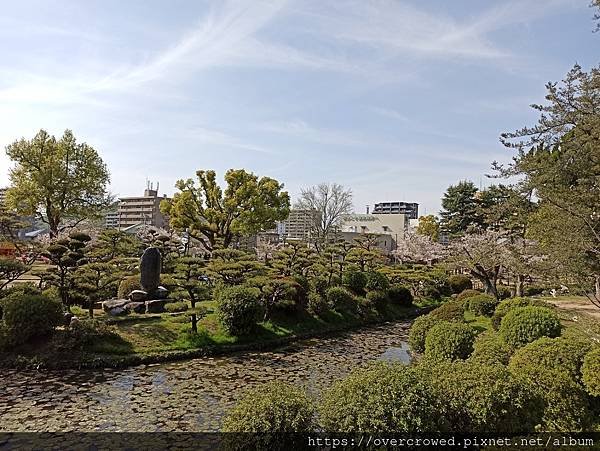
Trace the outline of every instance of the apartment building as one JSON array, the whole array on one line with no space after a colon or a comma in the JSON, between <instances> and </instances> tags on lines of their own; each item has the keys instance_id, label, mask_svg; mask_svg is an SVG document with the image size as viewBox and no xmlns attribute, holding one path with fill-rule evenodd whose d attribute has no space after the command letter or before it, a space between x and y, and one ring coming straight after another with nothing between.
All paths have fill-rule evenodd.
<instances>
[{"instance_id":1,"label":"apartment building","mask_svg":"<svg viewBox=\"0 0 600 451\"><path fill-rule=\"evenodd\" d=\"M286 239L297 240L304 240L309 239L315 213L314 211L305 209L292 209L287 219L277 223L276 229L278 234Z\"/></svg>"},{"instance_id":2,"label":"apartment building","mask_svg":"<svg viewBox=\"0 0 600 451\"><path fill-rule=\"evenodd\" d=\"M159 185L154 189L153 184L149 183L146 188L143 196L129 197L125 197L121 198L116 212L111 212L106 215L105 220L107 227L115 227L122 229L130 227L139 224L153 226L159 228L168 228L168 219L160 212L160 203L167 198L166 194L159 198L158 191Z\"/></svg>"},{"instance_id":3,"label":"apartment building","mask_svg":"<svg viewBox=\"0 0 600 451\"><path fill-rule=\"evenodd\" d=\"M380 203L376 203L374 207L373 214L393 214L391 215L402 214L407 215L409 219L418 219L418 203L400 202L384 202Z\"/></svg>"}]
</instances>

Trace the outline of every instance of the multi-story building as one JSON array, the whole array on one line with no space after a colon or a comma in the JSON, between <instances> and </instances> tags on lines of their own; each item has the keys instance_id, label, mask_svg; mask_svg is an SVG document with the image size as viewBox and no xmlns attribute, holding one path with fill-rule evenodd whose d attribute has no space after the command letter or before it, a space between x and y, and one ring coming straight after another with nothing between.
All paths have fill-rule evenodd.
<instances>
[{"instance_id":1,"label":"multi-story building","mask_svg":"<svg viewBox=\"0 0 600 451\"><path fill-rule=\"evenodd\" d=\"M418 203L398 202L385 202L381 203L376 203L374 207L373 214L403 214L407 215L409 219L418 219Z\"/></svg>"},{"instance_id":2,"label":"multi-story building","mask_svg":"<svg viewBox=\"0 0 600 451\"><path fill-rule=\"evenodd\" d=\"M162 197L158 197L158 183L156 189L153 189L153 184L148 184L143 196L135 197L125 197L118 199L120 200L116 214L116 219L114 212L108 213L106 217L106 224L113 224L112 226L120 229L124 229L138 224L152 226L159 228L168 228L168 219L160 212L160 204L162 200L167 199L166 194Z\"/></svg>"},{"instance_id":3,"label":"multi-story building","mask_svg":"<svg viewBox=\"0 0 600 451\"><path fill-rule=\"evenodd\" d=\"M364 233L377 234L383 234L390 235L395 242L403 238L408 228L409 221L407 214L381 214L373 213L371 214L352 214L343 216L342 228L342 232Z\"/></svg>"},{"instance_id":4,"label":"multi-story building","mask_svg":"<svg viewBox=\"0 0 600 451\"><path fill-rule=\"evenodd\" d=\"M7 188L0 188L0 205L2 205L4 203L7 190L9 189Z\"/></svg>"},{"instance_id":5,"label":"multi-story building","mask_svg":"<svg viewBox=\"0 0 600 451\"><path fill-rule=\"evenodd\" d=\"M305 209L292 209L287 219L277 223L277 233L282 237L286 239L297 240L305 240L309 238L314 219L316 213L314 211Z\"/></svg>"},{"instance_id":6,"label":"multi-story building","mask_svg":"<svg viewBox=\"0 0 600 451\"><path fill-rule=\"evenodd\" d=\"M119 226L119 215L118 210L114 210L116 211L110 211L105 214L105 227L108 228L118 228Z\"/></svg>"}]
</instances>

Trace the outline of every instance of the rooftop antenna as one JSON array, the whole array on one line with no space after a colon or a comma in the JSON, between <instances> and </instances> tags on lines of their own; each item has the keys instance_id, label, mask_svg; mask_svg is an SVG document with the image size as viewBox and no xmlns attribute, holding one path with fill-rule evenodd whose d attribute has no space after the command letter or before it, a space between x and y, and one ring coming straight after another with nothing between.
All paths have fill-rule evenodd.
<instances>
[{"instance_id":1,"label":"rooftop antenna","mask_svg":"<svg viewBox=\"0 0 600 451\"><path fill-rule=\"evenodd\" d=\"M370 209L369 205L366 205L366 214L369 214L369 207Z\"/></svg>"},{"instance_id":2,"label":"rooftop antenna","mask_svg":"<svg viewBox=\"0 0 600 451\"><path fill-rule=\"evenodd\" d=\"M157 181L156 190L158 194L159 188L159 182Z\"/></svg>"}]
</instances>

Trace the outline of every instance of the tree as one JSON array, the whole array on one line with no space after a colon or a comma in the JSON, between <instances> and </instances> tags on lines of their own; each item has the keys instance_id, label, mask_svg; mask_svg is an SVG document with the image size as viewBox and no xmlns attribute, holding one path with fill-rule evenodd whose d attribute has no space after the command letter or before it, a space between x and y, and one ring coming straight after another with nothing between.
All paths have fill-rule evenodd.
<instances>
[{"instance_id":1,"label":"tree","mask_svg":"<svg viewBox=\"0 0 600 451\"><path fill-rule=\"evenodd\" d=\"M257 276L252 278L247 281L247 285L256 288L260 290L260 296L264 309L264 315L263 320L266 321L271 318L273 307L282 300L292 298L296 293L295 285L297 285L294 280L285 276L272 275L274 276Z\"/></svg>"},{"instance_id":2,"label":"tree","mask_svg":"<svg viewBox=\"0 0 600 451\"><path fill-rule=\"evenodd\" d=\"M51 237L55 237L64 229L75 225L83 220L100 214L110 203L111 199L105 188L110 180L108 171L97 151L86 143L77 143L71 130L66 130L60 140L50 135L43 129L31 141L22 139L6 147L7 156L17 165L9 171L11 185L6 194L7 205L21 215L35 215L49 226Z\"/></svg>"},{"instance_id":3,"label":"tree","mask_svg":"<svg viewBox=\"0 0 600 451\"><path fill-rule=\"evenodd\" d=\"M208 293L208 287L205 281L205 269L206 263L204 259L196 257L185 256L177 259L174 266L174 271L171 275L170 280L173 286L182 290L186 293L190 301L193 310L196 306L196 302L207 299ZM191 315L192 327L192 332L197 332L197 314L194 310Z\"/></svg>"},{"instance_id":4,"label":"tree","mask_svg":"<svg viewBox=\"0 0 600 451\"><path fill-rule=\"evenodd\" d=\"M425 216L421 216L416 230L417 234L429 237L433 241L438 241L439 237L439 233L440 227L439 222L434 215L429 215Z\"/></svg>"},{"instance_id":5,"label":"tree","mask_svg":"<svg viewBox=\"0 0 600 451\"><path fill-rule=\"evenodd\" d=\"M118 286L122 275L118 270L114 264L103 262L94 262L92 263L87 263L75 268L73 272L73 289L84 295L87 299L88 313L91 319L93 316L93 311L94 303L101 300L105 300L115 296L117 293Z\"/></svg>"},{"instance_id":6,"label":"tree","mask_svg":"<svg viewBox=\"0 0 600 451\"><path fill-rule=\"evenodd\" d=\"M207 272L213 277L220 281L224 284L230 286L243 284L247 279L265 273L265 266L255 258L255 256L240 250L227 248L229 249L218 249L213 251L211 259L207 267Z\"/></svg>"},{"instance_id":7,"label":"tree","mask_svg":"<svg viewBox=\"0 0 600 451\"><path fill-rule=\"evenodd\" d=\"M397 262L404 263L422 263L430 265L444 258L445 254L445 247L436 241L432 240L429 236L417 233L409 233L405 234L404 238L399 240L392 254Z\"/></svg>"},{"instance_id":8,"label":"tree","mask_svg":"<svg viewBox=\"0 0 600 451\"><path fill-rule=\"evenodd\" d=\"M378 247L379 236L376 234L370 234L366 233L361 236L354 238L354 242L355 246L349 251L346 258L347 262L356 264L362 272L375 269L383 264L385 260L384 256Z\"/></svg>"},{"instance_id":9,"label":"tree","mask_svg":"<svg viewBox=\"0 0 600 451\"><path fill-rule=\"evenodd\" d=\"M193 179L179 180L176 184L178 191L171 200L166 200L161 203L161 210L170 217L170 223L173 228L179 231L187 230L191 237L200 241L207 250L212 251L218 243L227 249L236 237L255 234L262 230L274 228L276 221L285 219L289 214L290 201L288 193L283 191L283 185L276 180L268 177L259 177L242 169L238 170L231 169L224 174L227 186L224 192L217 183L215 171L197 171L198 182L195 186Z\"/></svg>"},{"instance_id":10,"label":"tree","mask_svg":"<svg viewBox=\"0 0 600 451\"><path fill-rule=\"evenodd\" d=\"M456 185L451 185L447 190L442 199L442 210L440 213L442 228L452 235L459 235L479 226L480 222L477 212L477 203L476 194L478 190L472 182L466 181L461 181Z\"/></svg>"},{"instance_id":11,"label":"tree","mask_svg":"<svg viewBox=\"0 0 600 451\"><path fill-rule=\"evenodd\" d=\"M0 257L0 289L4 288L27 272L31 267L19 261L12 258L8 258Z\"/></svg>"},{"instance_id":12,"label":"tree","mask_svg":"<svg viewBox=\"0 0 600 451\"><path fill-rule=\"evenodd\" d=\"M352 212L352 191L336 183L331 184L321 183L321 184L301 190L300 198L297 203L296 208L310 211L314 213L311 219L311 237L318 249L322 247L325 242L329 240L338 229L344 214L348 214Z\"/></svg>"}]
</instances>

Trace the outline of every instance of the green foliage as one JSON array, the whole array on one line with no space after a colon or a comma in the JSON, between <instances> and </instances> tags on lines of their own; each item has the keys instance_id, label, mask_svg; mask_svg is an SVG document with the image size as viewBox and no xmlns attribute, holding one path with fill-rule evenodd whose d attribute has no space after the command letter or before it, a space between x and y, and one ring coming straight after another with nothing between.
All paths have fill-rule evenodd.
<instances>
[{"instance_id":1,"label":"green foliage","mask_svg":"<svg viewBox=\"0 0 600 451\"><path fill-rule=\"evenodd\" d=\"M262 310L260 304L260 291L254 288L239 286L225 287L218 290L216 294L217 307L216 311L218 320L227 332L233 335L238 336L249 334L255 326L260 316Z\"/></svg>"},{"instance_id":2,"label":"green foliage","mask_svg":"<svg viewBox=\"0 0 600 451\"><path fill-rule=\"evenodd\" d=\"M456 274L448 277L448 283L453 294L459 294L467 290L472 290L473 286L471 279L468 276L460 274Z\"/></svg>"},{"instance_id":3,"label":"green foliage","mask_svg":"<svg viewBox=\"0 0 600 451\"><path fill-rule=\"evenodd\" d=\"M192 179L177 181L176 186L178 190L170 201L165 200L161 205L161 210L170 216L170 225L176 230L188 230L191 237L201 242L207 249L213 250L220 241L225 249L229 247L236 237L252 235L262 230L274 228L276 221L283 220L289 215L290 201L288 193L283 190L283 185L276 180L268 177L259 178L254 174L241 169L237 170L231 169L226 172L224 179L227 185L224 191L217 182L215 170L200 170L195 173L199 181L196 185Z\"/></svg>"},{"instance_id":4,"label":"green foliage","mask_svg":"<svg viewBox=\"0 0 600 451\"><path fill-rule=\"evenodd\" d=\"M425 351L425 342L428 331L434 326L444 320L428 314L417 318L412 324L410 328L408 342L410 347L413 352L422 353Z\"/></svg>"},{"instance_id":5,"label":"green foliage","mask_svg":"<svg viewBox=\"0 0 600 451\"><path fill-rule=\"evenodd\" d=\"M500 300L504 300L510 298L512 294L511 290L509 287L503 286L498 286L497 289L498 297Z\"/></svg>"},{"instance_id":6,"label":"green foliage","mask_svg":"<svg viewBox=\"0 0 600 451\"><path fill-rule=\"evenodd\" d=\"M166 304L165 307L166 312L173 313L179 312L183 312L188 310L188 306L187 302L172 302Z\"/></svg>"},{"instance_id":7,"label":"green foliage","mask_svg":"<svg viewBox=\"0 0 600 451\"><path fill-rule=\"evenodd\" d=\"M310 291L308 298L308 311L312 314L317 316L321 316L330 310L330 306L324 296L315 291Z\"/></svg>"},{"instance_id":8,"label":"green foliage","mask_svg":"<svg viewBox=\"0 0 600 451\"><path fill-rule=\"evenodd\" d=\"M527 306L529 307L518 307L510 310L502 320L499 331L502 338L508 345L514 348L518 348L530 343L539 338L546 336L551 338L559 336L561 332L561 326L560 321L555 312L547 308L543 307Z\"/></svg>"},{"instance_id":9,"label":"green foliage","mask_svg":"<svg viewBox=\"0 0 600 451\"><path fill-rule=\"evenodd\" d=\"M105 322L92 319L84 319L77 322L67 330L67 335L64 339L65 343L62 344L67 348L76 349L84 349L93 345L109 339L116 339L120 338L114 326L108 326Z\"/></svg>"},{"instance_id":10,"label":"green foliage","mask_svg":"<svg viewBox=\"0 0 600 451\"><path fill-rule=\"evenodd\" d=\"M227 248L214 250L212 253L211 259L207 267L208 274L214 279L225 285L231 286L244 284L249 279L264 274L266 269L263 263L256 260L255 255L236 249Z\"/></svg>"},{"instance_id":11,"label":"green foliage","mask_svg":"<svg viewBox=\"0 0 600 451\"><path fill-rule=\"evenodd\" d=\"M588 352L592 345L591 341L580 338L570 337L568 338L564 337L552 338L542 337L526 345L515 352L511 359L509 368L517 373L520 369L533 363L542 367L550 369L557 369L565 372L576 382L580 382L582 377L581 370L585 355Z\"/></svg>"},{"instance_id":12,"label":"green foliage","mask_svg":"<svg viewBox=\"0 0 600 451\"><path fill-rule=\"evenodd\" d=\"M482 292L478 290L470 289L465 289L458 294L455 299L457 302L463 301L468 298L482 294Z\"/></svg>"},{"instance_id":13,"label":"green foliage","mask_svg":"<svg viewBox=\"0 0 600 451\"><path fill-rule=\"evenodd\" d=\"M381 311L385 309L389 300L387 293L384 291L377 290L375 291L370 291L366 293L366 298L372 303L376 310Z\"/></svg>"},{"instance_id":14,"label":"green foliage","mask_svg":"<svg viewBox=\"0 0 600 451\"><path fill-rule=\"evenodd\" d=\"M2 307L3 313L2 320L9 342L14 345L24 343L34 338L47 336L51 334L56 326L62 324L63 320L63 313L61 303L38 294L14 293L2 299Z\"/></svg>"},{"instance_id":15,"label":"green foliage","mask_svg":"<svg viewBox=\"0 0 600 451\"><path fill-rule=\"evenodd\" d=\"M348 312L352 313L356 312L357 306L356 301L352 292L343 287L332 287L327 290L326 295L327 302L338 312Z\"/></svg>"},{"instance_id":16,"label":"green foliage","mask_svg":"<svg viewBox=\"0 0 600 451\"><path fill-rule=\"evenodd\" d=\"M398 432L411 433L436 431L438 427L436 423L438 416L437 403L428 385L411 366L393 365L378 363L354 371L347 377L333 384L331 388L324 393L319 408L319 418L322 428L328 432Z\"/></svg>"},{"instance_id":17,"label":"green foliage","mask_svg":"<svg viewBox=\"0 0 600 451\"><path fill-rule=\"evenodd\" d=\"M382 306L378 307L375 302L367 297L362 297L358 296L354 299L356 299L357 305L357 310L360 317L371 319L377 317L378 311L382 311Z\"/></svg>"},{"instance_id":18,"label":"green foliage","mask_svg":"<svg viewBox=\"0 0 600 451\"><path fill-rule=\"evenodd\" d=\"M203 276L205 276L205 263L204 258L185 256L176 258L173 262L174 270L171 276L170 280L172 287L183 292L186 298L192 302L193 307L197 301L208 299L209 291L205 282L200 279Z\"/></svg>"},{"instance_id":19,"label":"green foliage","mask_svg":"<svg viewBox=\"0 0 600 451\"><path fill-rule=\"evenodd\" d=\"M486 316L490 317L492 316L497 305L498 305L498 301L492 296L484 294L480 294L468 298L468 310L475 315L480 316Z\"/></svg>"},{"instance_id":20,"label":"green foliage","mask_svg":"<svg viewBox=\"0 0 600 451\"><path fill-rule=\"evenodd\" d=\"M51 236L56 237L67 218L84 218L98 215L111 203L106 188L110 179L108 170L96 150L85 143L78 143L70 130L66 130L59 141L44 130L40 130L31 141L21 139L6 147L7 156L16 164L10 171L11 188L7 192L6 201L9 206L24 216L31 216L43 211L39 217L49 225Z\"/></svg>"},{"instance_id":21,"label":"green foliage","mask_svg":"<svg viewBox=\"0 0 600 451\"><path fill-rule=\"evenodd\" d=\"M251 389L245 395L227 414L223 421L221 431L227 433L239 433L237 434L226 434L225 439L226 449L293 449L299 444L294 442L293 436L285 433L296 432L308 432L313 430L315 409L313 403L302 390L293 385L278 381L274 381ZM238 434L240 433L261 433L259 434Z\"/></svg>"},{"instance_id":22,"label":"green foliage","mask_svg":"<svg viewBox=\"0 0 600 451\"><path fill-rule=\"evenodd\" d=\"M450 362L446 361L432 363L426 360L419 367L423 379L431 381L432 391L439 401L439 409L435 416L445 419L447 432L471 434L478 433L508 433L531 432L542 416L542 405L539 398L528 385L513 375L503 366L499 364L482 365L480 362L471 360Z\"/></svg>"},{"instance_id":23,"label":"green foliage","mask_svg":"<svg viewBox=\"0 0 600 451\"><path fill-rule=\"evenodd\" d=\"M462 304L458 302L454 301L450 301L443 304L435 309L428 314L431 316L437 318L441 320L448 321L460 322L464 321L464 308Z\"/></svg>"},{"instance_id":24,"label":"green foliage","mask_svg":"<svg viewBox=\"0 0 600 451\"><path fill-rule=\"evenodd\" d=\"M22 275L26 273L31 267L17 260L12 258L0 257L0 289L2 289L10 283L18 279Z\"/></svg>"},{"instance_id":25,"label":"green foliage","mask_svg":"<svg viewBox=\"0 0 600 451\"><path fill-rule=\"evenodd\" d=\"M524 296L537 296L543 294L543 293L546 289L545 287L537 285L532 285L524 288Z\"/></svg>"},{"instance_id":26,"label":"green foliage","mask_svg":"<svg viewBox=\"0 0 600 451\"><path fill-rule=\"evenodd\" d=\"M454 323L444 321L435 325L427 332L425 342L425 357L434 360L450 360L467 359L473 350L473 343L475 339L475 334L473 329L468 325L461 323Z\"/></svg>"},{"instance_id":27,"label":"green foliage","mask_svg":"<svg viewBox=\"0 0 600 451\"><path fill-rule=\"evenodd\" d=\"M142 290L140 278L140 274L136 275L129 276L123 279L120 283L118 289L118 297L122 299L127 299L131 291L138 290Z\"/></svg>"},{"instance_id":28,"label":"green foliage","mask_svg":"<svg viewBox=\"0 0 600 451\"><path fill-rule=\"evenodd\" d=\"M437 242L439 238L440 225L438 219L433 215L427 215L419 217L418 225L416 231L417 234L429 237L432 241Z\"/></svg>"},{"instance_id":29,"label":"green foliage","mask_svg":"<svg viewBox=\"0 0 600 451\"><path fill-rule=\"evenodd\" d=\"M409 307L413 305L413 295L407 287L400 285L392 285L387 291L390 302L397 305Z\"/></svg>"},{"instance_id":30,"label":"green foliage","mask_svg":"<svg viewBox=\"0 0 600 451\"><path fill-rule=\"evenodd\" d=\"M477 211L477 203L476 194L478 190L472 182L468 181L461 181L456 185L450 186L444 194L442 200L442 210L440 214L442 227L450 233L454 235L463 233L480 225L480 221Z\"/></svg>"},{"instance_id":31,"label":"green foliage","mask_svg":"<svg viewBox=\"0 0 600 451\"><path fill-rule=\"evenodd\" d=\"M512 352L511 348L505 343L497 333L490 331L486 331L486 332L479 334L476 338L473 345L473 351L469 359L470 360L479 362L481 364L486 365L497 364L508 365Z\"/></svg>"},{"instance_id":32,"label":"green foliage","mask_svg":"<svg viewBox=\"0 0 600 451\"><path fill-rule=\"evenodd\" d=\"M422 265L410 265L410 267L382 267L379 271L385 273L392 284L399 284L409 287L415 297L429 297L438 300L441 296L450 294L450 288L447 282L447 276L445 272L442 268Z\"/></svg>"},{"instance_id":33,"label":"green foliage","mask_svg":"<svg viewBox=\"0 0 600 451\"><path fill-rule=\"evenodd\" d=\"M364 272L356 270L346 270L343 275L343 285L349 289L353 292L357 294L362 294L366 287L368 281L367 276Z\"/></svg>"},{"instance_id":34,"label":"green foliage","mask_svg":"<svg viewBox=\"0 0 600 451\"><path fill-rule=\"evenodd\" d=\"M545 301L530 299L532 298L514 297L516 298L507 299L500 302L497 306L492 317L492 326L494 330L498 330L500 326L503 317L512 309L519 307L534 306L539 306L541 307L549 305L544 302Z\"/></svg>"},{"instance_id":35,"label":"green foliage","mask_svg":"<svg viewBox=\"0 0 600 451\"><path fill-rule=\"evenodd\" d=\"M365 288L370 291L383 291L387 290L390 286L390 282L386 275L380 272L376 271L370 271L366 273L367 279L366 283Z\"/></svg>"},{"instance_id":36,"label":"green foliage","mask_svg":"<svg viewBox=\"0 0 600 451\"><path fill-rule=\"evenodd\" d=\"M600 397L600 347L596 347L588 352L585 356L582 368L583 383L588 393L593 396Z\"/></svg>"},{"instance_id":37,"label":"green foliage","mask_svg":"<svg viewBox=\"0 0 600 451\"><path fill-rule=\"evenodd\" d=\"M260 300L265 312L264 320L270 319L272 311L278 304L287 299L292 299L297 293L296 288L297 284L292 278L284 276L259 276L249 279L246 283L248 286L257 288L260 292Z\"/></svg>"}]
</instances>

